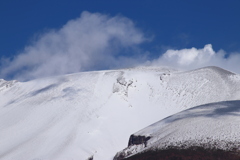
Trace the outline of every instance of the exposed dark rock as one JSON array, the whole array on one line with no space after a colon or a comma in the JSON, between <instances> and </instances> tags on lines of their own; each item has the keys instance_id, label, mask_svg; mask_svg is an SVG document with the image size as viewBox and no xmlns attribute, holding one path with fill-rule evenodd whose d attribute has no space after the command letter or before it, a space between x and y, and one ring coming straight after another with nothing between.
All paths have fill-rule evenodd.
<instances>
[{"instance_id":1,"label":"exposed dark rock","mask_svg":"<svg viewBox=\"0 0 240 160\"><path fill-rule=\"evenodd\" d=\"M87 159L88 160L93 160L93 156L92 156Z\"/></svg>"},{"instance_id":2,"label":"exposed dark rock","mask_svg":"<svg viewBox=\"0 0 240 160\"><path fill-rule=\"evenodd\" d=\"M144 144L146 148L147 144L147 141L152 137L148 137L136 135L132 134L134 135L131 135L128 143L128 146L135 145Z\"/></svg>"},{"instance_id":3,"label":"exposed dark rock","mask_svg":"<svg viewBox=\"0 0 240 160\"><path fill-rule=\"evenodd\" d=\"M139 145L144 144L144 147L148 146L147 145L147 141L151 138L150 136L146 137L147 136L134 135L134 134L130 136L128 144L128 147L134 145ZM114 160L121 160L128 156L129 155L133 153L131 152L125 152L124 150L119 152L115 155Z\"/></svg>"},{"instance_id":4,"label":"exposed dark rock","mask_svg":"<svg viewBox=\"0 0 240 160\"><path fill-rule=\"evenodd\" d=\"M186 149L182 149L170 148L163 150L154 150L156 151L151 150L141 153L137 154L127 158L117 159L120 160L240 160L240 155L239 151L234 150L230 151L223 150L219 149L207 149L200 147L193 147Z\"/></svg>"},{"instance_id":5,"label":"exposed dark rock","mask_svg":"<svg viewBox=\"0 0 240 160\"><path fill-rule=\"evenodd\" d=\"M113 160L123 160L127 155L123 152L119 152L114 156Z\"/></svg>"}]
</instances>

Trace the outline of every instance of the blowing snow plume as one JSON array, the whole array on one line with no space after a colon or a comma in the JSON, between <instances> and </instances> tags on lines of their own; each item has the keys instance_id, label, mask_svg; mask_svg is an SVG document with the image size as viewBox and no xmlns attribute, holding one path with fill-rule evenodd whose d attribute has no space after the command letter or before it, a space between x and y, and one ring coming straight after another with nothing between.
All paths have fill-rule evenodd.
<instances>
[{"instance_id":1,"label":"blowing snow plume","mask_svg":"<svg viewBox=\"0 0 240 160\"><path fill-rule=\"evenodd\" d=\"M63 27L58 30L52 30L42 35L29 46L25 47L22 53L13 58L13 60L6 59L2 61L0 73L1 77L7 78L11 77L20 80L25 80L48 76L58 75L89 70L110 68L125 66L136 63L135 61L141 61L140 58L131 58L121 57L118 53L127 52L132 49L133 51L135 46L147 40L141 31L138 30L134 25L132 21L127 18L119 16L111 17L102 14L96 13L83 12L79 18L67 22Z\"/></svg>"}]
</instances>

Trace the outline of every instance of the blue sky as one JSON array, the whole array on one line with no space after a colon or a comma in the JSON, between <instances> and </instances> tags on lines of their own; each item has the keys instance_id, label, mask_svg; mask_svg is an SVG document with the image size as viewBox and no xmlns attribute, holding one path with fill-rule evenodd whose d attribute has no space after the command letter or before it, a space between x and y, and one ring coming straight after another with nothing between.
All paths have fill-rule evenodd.
<instances>
[{"instance_id":1,"label":"blue sky","mask_svg":"<svg viewBox=\"0 0 240 160\"><path fill-rule=\"evenodd\" d=\"M1 63L0 78L15 78L24 80L46 76L89 70L93 70L124 67L132 64L149 63L147 64L169 65L161 62L164 60L169 61L170 66L176 63L189 63L185 61L181 61L187 54L188 60L190 54L196 51L196 54L203 55L201 53L206 51L219 58L209 58L209 55L199 56L208 59L212 59L205 65L218 65L225 68L231 69L239 66L230 66L234 60L229 60L225 66L224 62L226 57L230 55L235 55L231 59L235 59L236 65L240 51L240 23L239 18L240 12L239 8L240 4L239 0L222 1L204 0L198 0L194 1L186 0L140 0L136 1L122 0L67 0L27 0L21 1L1 0L0 5L0 53ZM59 31L64 28L70 21L77 21L79 18L79 28L86 26L81 22L81 16L85 10L88 14L85 18L87 19L95 14L100 14L96 17L106 16L109 22L101 18L99 24L93 23L89 25L99 25L103 23L108 23L108 27L121 26L126 28L117 28L119 31L124 32L124 38L119 36L119 34L106 33L112 41L113 37L115 41L110 43L100 48L100 52L99 57L104 57L106 53L109 60L113 59L120 64L115 65L111 64L102 65L102 58L94 59L93 62L87 61L76 62L82 65L65 65L62 72L53 71L43 75L44 69L28 76L26 72L34 72L39 68L47 68L43 64L44 60L37 62L33 65L31 60L34 56L37 47L39 49L36 55L43 54L40 50L48 53L52 55L57 42L50 38L51 44L51 49L43 50L38 47L44 43L44 35L52 35L53 29L57 36L63 32ZM91 54L96 58L95 51L94 52L82 54L76 58L84 59L83 55L87 55ZM93 29L99 33L104 31L98 28ZM56 65L62 62L61 60L50 65ZM167 52L169 53L163 58L159 58ZM72 41L59 43L65 45ZM112 22L110 19L115 17L116 21ZM72 30L77 28L70 24ZM134 39L129 38L128 35L133 35ZM209 47L203 48L208 44L212 45ZM69 48L64 54L68 55ZM94 43L91 48L99 44ZM172 58L166 60L166 57L176 57ZM73 66L74 69L65 69ZM112 53L115 48L117 53ZM176 50L182 51L175 54ZM64 35L70 32L64 31ZM141 39L135 39L140 35ZM87 59L92 59L92 57L87 57ZM87 21L83 23L90 24ZM197 50L191 50L192 47ZM124 23L121 19L125 19ZM81 39L78 43L82 43ZM81 50L88 49L79 48ZM95 40L97 38L91 37ZM47 57L47 55L40 57ZM89 63L84 65L85 62ZM238 70L233 71L238 72Z\"/></svg>"}]
</instances>

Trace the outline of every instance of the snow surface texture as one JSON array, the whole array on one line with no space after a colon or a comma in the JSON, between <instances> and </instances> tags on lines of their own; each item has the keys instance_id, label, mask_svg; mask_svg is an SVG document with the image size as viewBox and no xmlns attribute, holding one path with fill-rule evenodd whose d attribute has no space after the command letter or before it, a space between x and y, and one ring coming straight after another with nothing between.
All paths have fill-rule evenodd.
<instances>
[{"instance_id":1,"label":"snow surface texture","mask_svg":"<svg viewBox=\"0 0 240 160\"><path fill-rule=\"evenodd\" d=\"M138 136L151 137L145 144L132 145L117 154L120 155L131 156L137 153L149 150L153 150L173 148L177 148L186 149L192 147L202 147L208 149L212 149L235 150L240 150L240 101L229 101L225 102L221 102L209 104L204 105L186 110L164 119L145 128L134 134L134 136Z\"/></svg>"},{"instance_id":2,"label":"snow surface texture","mask_svg":"<svg viewBox=\"0 0 240 160\"><path fill-rule=\"evenodd\" d=\"M16 80L10 81L6 81L2 79L0 79L0 91L4 89L8 88L14 85L17 81Z\"/></svg>"},{"instance_id":3,"label":"snow surface texture","mask_svg":"<svg viewBox=\"0 0 240 160\"><path fill-rule=\"evenodd\" d=\"M23 83L14 81L10 82L0 80L0 159L7 160L77 160L85 160L91 157L95 160L108 160L113 159L114 155L121 149L126 147L129 136L133 133L159 120L183 110L199 105L214 102L240 99L240 76L216 67L209 67L187 72L180 72L165 68L155 68L141 67L122 70L109 71L89 72L39 79Z\"/></svg>"}]
</instances>

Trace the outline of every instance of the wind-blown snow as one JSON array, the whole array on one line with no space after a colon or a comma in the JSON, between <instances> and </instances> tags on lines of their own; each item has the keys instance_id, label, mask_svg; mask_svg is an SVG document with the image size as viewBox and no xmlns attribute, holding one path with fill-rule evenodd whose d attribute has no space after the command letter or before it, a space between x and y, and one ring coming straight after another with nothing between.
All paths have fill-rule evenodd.
<instances>
[{"instance_id":1,"label":"wind-blown snow","mask_svg":"<svg viewBox=\"0 0 240 160\"><path fill-rule=\"evenodd\" d=\"M127 146L129 135L159 120L183 110L199 105L217 101L236 100L240 99L240 76L216 67L210 67L187 72L180 72L166 68L147 68L144 67L121 70L109 71L89 72L39 79L23 83L19 82L12 83L1 80L0 83L0 135L1 139L0 148L0 159L9 160L61 160L72 159L77 160L82 159L84 160L92 156L96 160L110 160L118 151ZM8 83L12 85L7 86Z\"/></svg>"},{"instance_id":2,"label":"wind-blown snow","mask_svg":"<svg viewBox=\"0 0 240 160\"><path fill-rule=\"evenodd\" d=\"M137 136L152 137L144 144L134 145L130 146L122 151L128 156L148 150L165 149L172 147L184 148L197 147L201 147L213 149L218 149L229 150L236 149L240 150L240 139L239 141L240 133L239 131L240 127L240 101L228 101L226 102L221 102L208 104L196 107L183 111L172 116L168 117L145 128L133 134Z\"/></svg>"}]
</instances>

